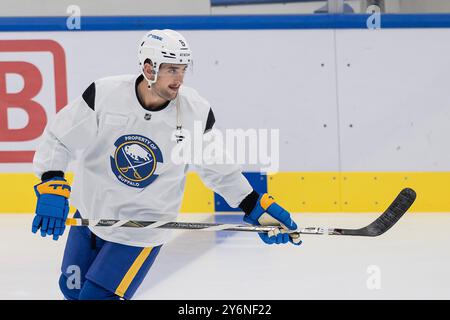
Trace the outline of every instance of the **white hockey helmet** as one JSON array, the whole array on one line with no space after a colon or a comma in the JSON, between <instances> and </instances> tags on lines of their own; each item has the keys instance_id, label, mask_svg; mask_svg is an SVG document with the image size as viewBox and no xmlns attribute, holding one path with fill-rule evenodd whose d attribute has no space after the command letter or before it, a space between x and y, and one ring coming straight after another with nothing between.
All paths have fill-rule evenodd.
<instances>
[{"instance_id":1,"label":"white hockey helmet","mask_svg":"<svg viewBox=\"0 0 450 320\"><path fill-rule=\"evenodd\" d=\"M179 33L173 30L167 29L162 30L153 30L148 32L142 39L139 46L138 53L139 65L142 73L150 85L155 82L156 82L159 69L162 63L179 64L192 64L192 54L189 46L185 38ZM143 71L144 65L147 59L151 60L155 74L155 78L151 80L146 77Z\"/></svg>"}]
</instances>

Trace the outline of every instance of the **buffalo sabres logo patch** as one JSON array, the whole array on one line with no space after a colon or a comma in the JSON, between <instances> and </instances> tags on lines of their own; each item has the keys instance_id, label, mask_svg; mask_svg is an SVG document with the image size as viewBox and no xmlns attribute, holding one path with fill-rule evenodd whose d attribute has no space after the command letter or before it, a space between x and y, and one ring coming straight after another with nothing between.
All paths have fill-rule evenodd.
<instances>
[{"instance_id":1,"label":"buffalo sabres logo patch","mask_svg":"<svg viewBox=\"0 0 450 320\"><path fill-rule=\"evenodd\" d=\"M162 154L158 146L151 140L145 137L138 135L126 135L119 138L115 143L116 148L113 155L110 158L112 170L119 181L129 186L137 188L144 188L153 182L158 176L155 172L158 164L163 162Z\"/></svg>"}]
</instances>

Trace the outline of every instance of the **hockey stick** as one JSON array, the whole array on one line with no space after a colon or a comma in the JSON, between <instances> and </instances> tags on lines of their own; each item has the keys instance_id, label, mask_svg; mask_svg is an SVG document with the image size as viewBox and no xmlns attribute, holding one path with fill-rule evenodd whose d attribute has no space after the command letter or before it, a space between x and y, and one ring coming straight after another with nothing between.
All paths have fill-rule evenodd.
<instances>
[{"instance_id":1,"label":"hockey stick","mask_svg":"<svg viewBox=\"0 0 450 320\"><path fill-rule=\"evenodd\" d=\"M292 231L283 229L282 231L290 234L294 237L300 234L329 235L363 236L370 237L379 236L388 230L404 215L414 202L416 197L415 191L409 188L405 188L399 194L383 214L370 224L360 229L350 229L310 227L302 228ZM84 226L107 227L153 228L194 230L209 231L236 231L259 232L269 232L281 228L278 226L260 226L227 224L205 223L183 222L151 221L115 220L110 220L104 219L100 220L96 220L69 218L65 224L69 226Z\"/></svg>"}]
</instances>

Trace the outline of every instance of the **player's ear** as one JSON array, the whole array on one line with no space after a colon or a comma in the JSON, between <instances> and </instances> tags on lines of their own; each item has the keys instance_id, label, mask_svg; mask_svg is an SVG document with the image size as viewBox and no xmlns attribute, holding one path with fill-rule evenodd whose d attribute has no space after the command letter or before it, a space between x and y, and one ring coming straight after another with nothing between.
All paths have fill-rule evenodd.
<instances>
[{"instance_id":1,"label":"player's ear","mask_svg":"<svg viewBox=\"0 0 450 320\"><path fill-rule=\"evenodd\" d=\"M147 79L154 80L155 76L154 67L153 69L152 61L149 59L147 59L144 63L144 72Z\"/></svg>"}]
</instances>

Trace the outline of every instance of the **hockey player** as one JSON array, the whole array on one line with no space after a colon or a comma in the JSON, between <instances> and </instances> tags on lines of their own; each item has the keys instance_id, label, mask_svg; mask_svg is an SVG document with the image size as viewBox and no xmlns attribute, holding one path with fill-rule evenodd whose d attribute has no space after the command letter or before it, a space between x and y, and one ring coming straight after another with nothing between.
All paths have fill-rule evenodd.
<instances>
[{"instance_id":1,"label":"hockey player","mask_svg":"<svg viewBox=\"0 0 450 320\"><path fill-rule=\"evenodd\" d=\"M191 51L185 38L177 32L168 29L149 31L139 44L138 56L141 74L119 76L100 79L92 83L83 94L63 108L46 128L34 159L35 172L43 182L35 186L37 205L31 232L40 231L42 236L51 235L55 241L63 234L69 209L69 196L72 205L78 209L74 216L92 219L171 220L175 218L182 202L187 164L175 164L170 157L172 148L182 139L180 130L192 130L194 121L202 121L202 130L206 136L214 126L215 120L210 104L193 89L182 85L186 69L192 63ZM160 229L81 227L71 229L66 243L59 284L66 299L131 299L152 265L161 247L168 239L170 231ZM269 244L293 243L298 245L302 242L281 231L288 229L295 230L297 226L288 213L269 196L255 192L236 165L203 164L195 167L206 185L224 197L230 206L240 208L245 212L244 221L256 225L279 224L281 232L270 234L260 233L261 240ZM76 159L78 165L74 172L73 194L64 174L71 159ZM80 274L79 286L73 279L76 270Z\"/></svg>"}]
</instances>

